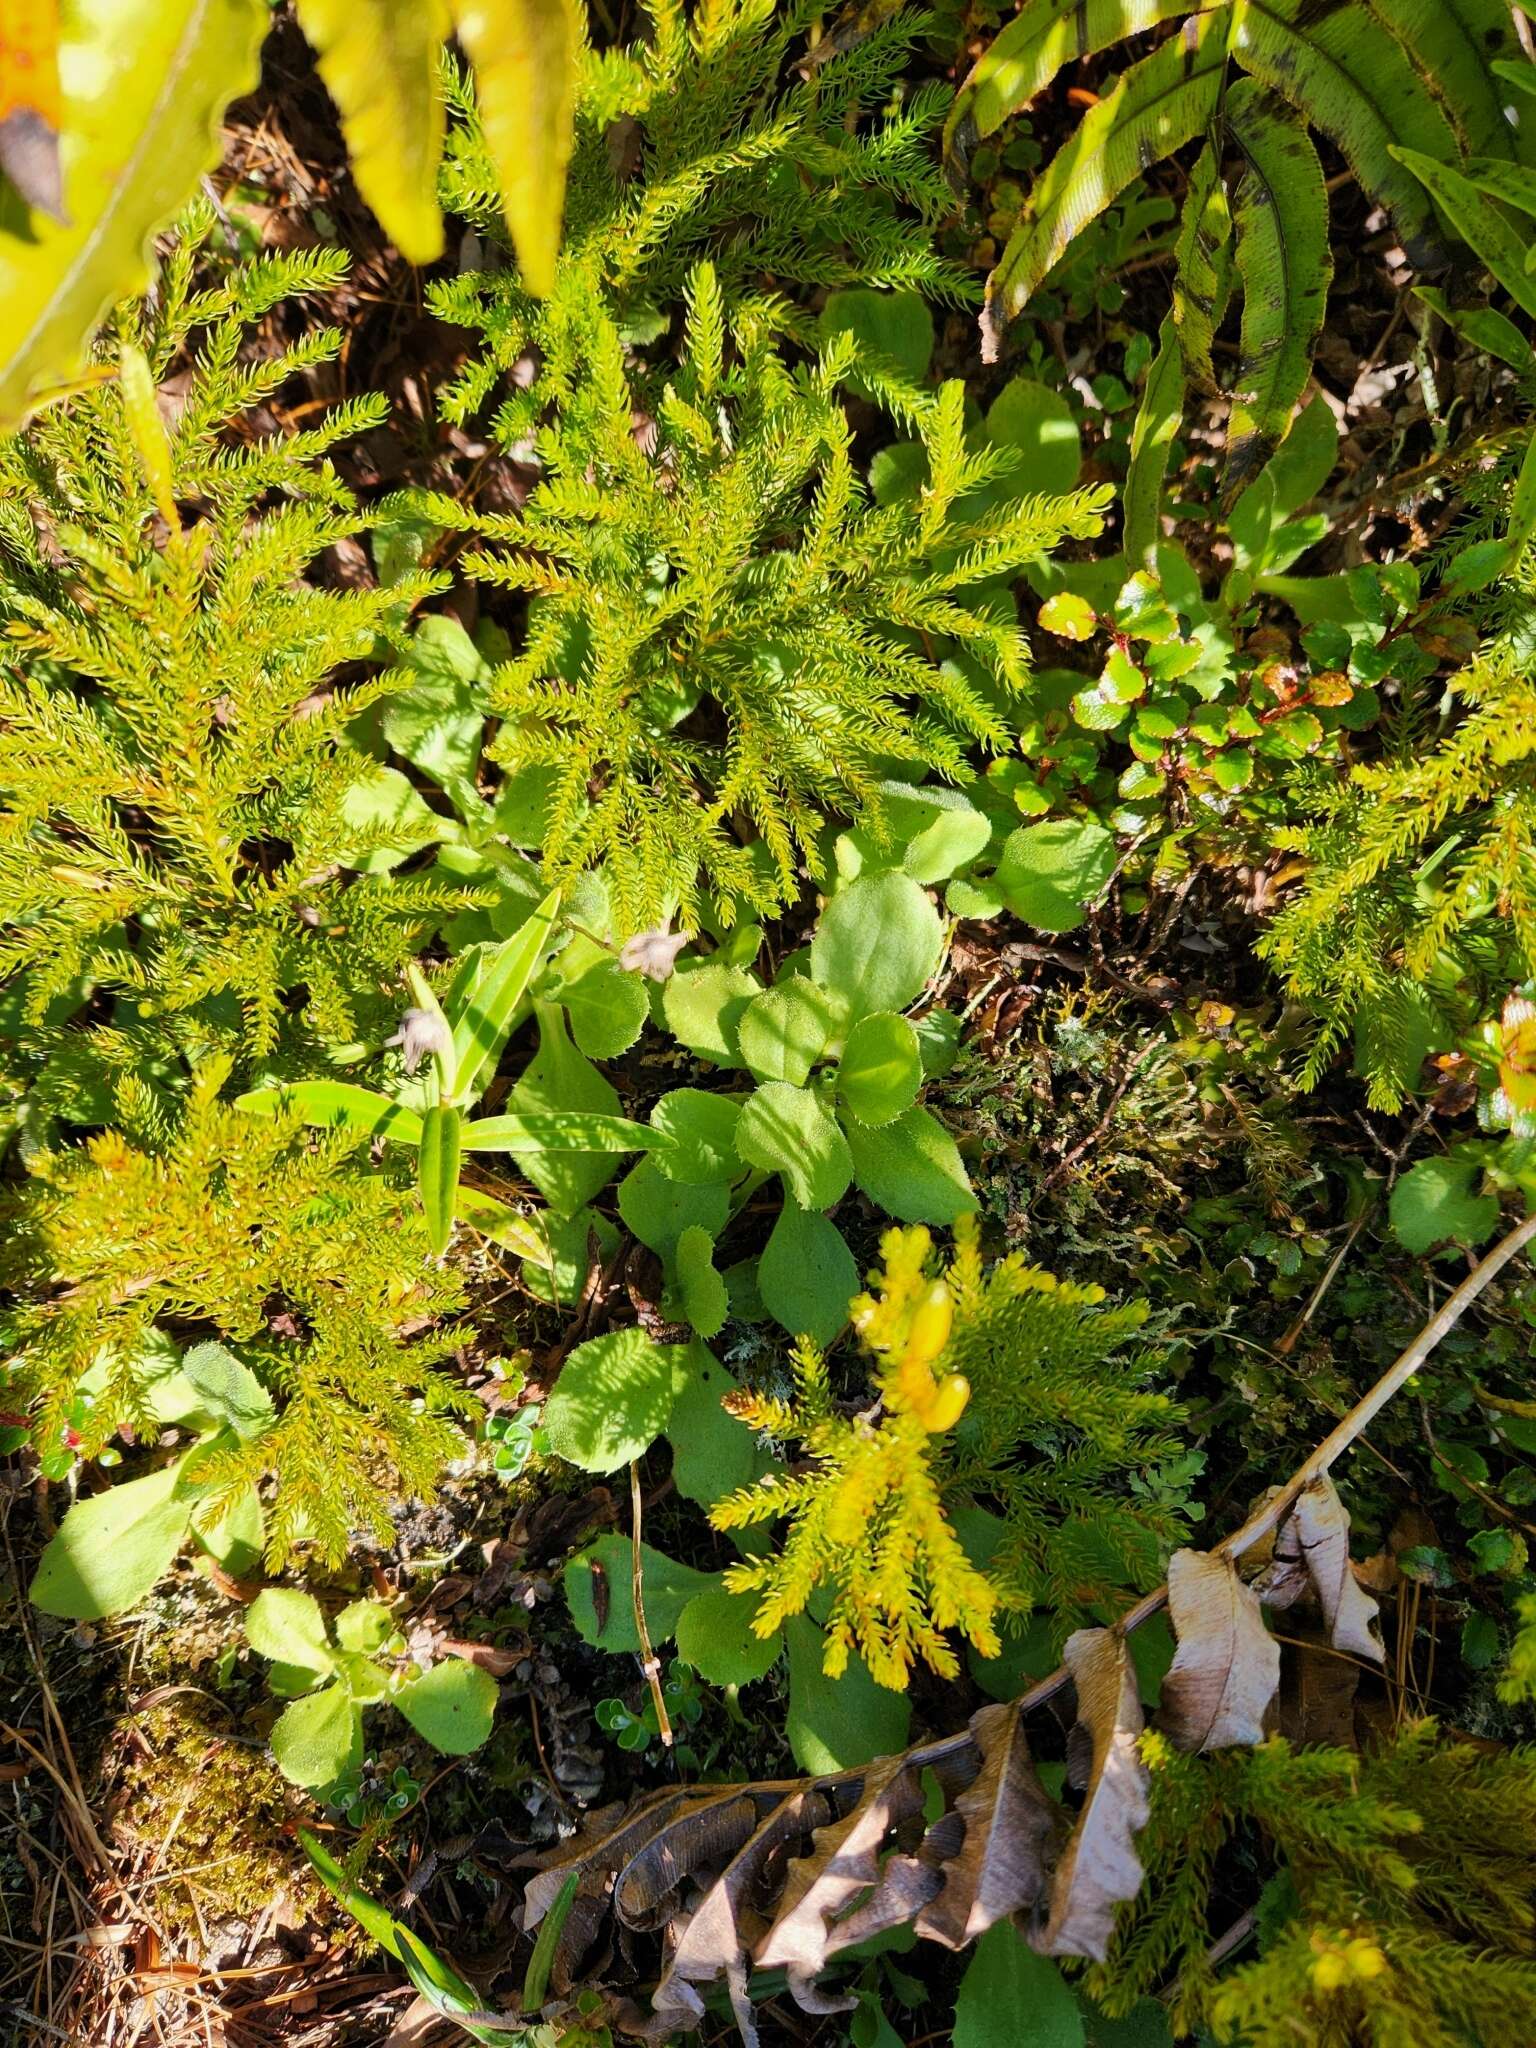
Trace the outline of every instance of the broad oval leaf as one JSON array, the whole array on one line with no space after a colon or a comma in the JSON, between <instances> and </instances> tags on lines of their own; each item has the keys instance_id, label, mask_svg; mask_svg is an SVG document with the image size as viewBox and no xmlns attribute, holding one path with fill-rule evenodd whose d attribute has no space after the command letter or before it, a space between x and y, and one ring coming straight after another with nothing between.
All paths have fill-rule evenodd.
<instances>
[{"instance_id":1,"label":"broad oval leaf","mask_svg":"<svg viewBox=\"0 0 1536 2048\"><path fill-rule=\"evenodd\" d=\"M978 1205L954 1138L930 1112L918 1105L886 1125L873 1128L851 1120L846 1130L857 1185L885 1212L901 1221L949 1225Z\"/></svg>"},{"instance_id":2,"label":"broad oval leaf","mask_svg":"<svg viewBox=\"0 0 1536 2048\"><path fill-rule=\"evenodd\" d=\"M330 1676L335 1668L335 1658L322 1610L311 1595L295 1588L267 1587L248 1605L244 1621L246 1640L258 1654L296 1678L302 1674L311 1686ZM286 1689L298 1690L297 1683Z\"/></svg>"},{"instance_id":3,"label":"broad oval leaf","mask_svg":"<svg viewBox=\"0 0 1536 2048\"><path fill-rule=\"evenodd\" d=\"M269 1738L277 1766L290 1781L307 1789L318 1789L335 1783L362 1762L362 1712L343 1685L335 1682L290 1703L272 1727Z\"/></svg>"},{"instance_id":4,"label":"broad oval leaf","mask_svg":"<svg viewBox=\"0 0 1536 2048\"><path fill-rule=\"evenodd\" d=\"M848 1143L837 1123L815 1092L783 1082L767 1082L758 1088L743 1109L736 1128L736 1147L743 1163L781 1174L794 1198L805 1209L823 1211L833 1206L846 1190L854 1170Z\"/></svg>"},{"instance_id":5,"label":"broad oval leaf","mask_svg":"<svg viewBox=\"0 0 1536 2048\"><path fill-rule=\"evenodd\" d=\"M916 1032L906 1018L894 1013L875 1013L860 1020L850 1032L837 1068L838 1097L857 1120L872 1127L887 1124L913 1106L924 1076Z\"/></svg>"},{"instance_id":6,"label":"broad oval leaf","mask_svg":"<svg viewBox=\"0 0 1536 2048\"><path fill-rule=\"evenodd\" d=\"M13 428L35 402L79 374L90 335L109 307L138 288L147 277L149 239L184 205L219 154L218 122L226 105L256 83L258 50L270 18L264 0L80 0L63 13L59 51L64 220L50 220L35 209L7 206L0 234L0 428Z\"/></svg>"},{"instance_id":7,"label":"broad oval leaf","mask_svg":"<svg viewBox=\"0 0 1536 2048\"><path fill-rule=\"evenodd\" d=\"M804 1087L814 1066L826 1054L843 1025L845 1010L837 995L802 976L793 976L753 1000L742 1014L739 1029L740 1053L754 1077L761 1081L776 1080Z\"/></svg>"},{"instance_id":8,"label":"broad oval leaf","mask_svg":"<svg viewBox=\"0 0 1536 2048\"><path fill-rule=\"evenodd\" d=\"M757 1281L762 1303L772 1317L793 1336L806 1335L819 1345L829 1344L847 1322L849 1305L860 1286L858 1266L841 1232L828 1218L787 1198L758 1262Z\"/></svg>"},{"instance_id":9,"label":"broad oval leaf","mask_svg":"<svg viewBox=\"0 0 1536 2048\"><path fill-rule=\"evenodd\" d=\"M131 1608L148 1594L168 1569L188 1535L193 1498L177 1491L185 1459L72 1504L43 1552L29 1589L31 1602L45 1613L72 1619L95 1619Z\"/></svg>"},{"instance_id":10,"label":"broad oval leaf","mask_svg":"<svg viewBox=\"0 0 1536 2048\"><path fill-rule=\"evenodd\" d=\"M860 877L833 895L823 911L811 944L811 969L814 981L844 1003L850 1024L873 1012L902 1011L920 995L939 963L944 933L937 911L920 885L905 873L887 872Z\"/></svg>"},{"instance_id":11,"label":"broad oval leaf","mask_svg":"<svg viewBox=\"0 0 1536 2048\"><path fill-rule=\"evenodd\" d=\"M481 1747L490 1735L499 1694L496 1679L476 1665L451 1657L401 1686L392 1695L393 1703L418 1734L443 1755L466 1755Z\"/></svg>"},{"instance_id":12,"label":"broad oval leaf","mask_svg":"<svg viewBox=\"0 0 1536 2048\"><path fill-rule=\"evenodd\" d=\"M614 1472L642 1454L664 1429L689 1371L688 1346L658 1344L637 1326L596 1337L576 1347L565 1360L543 1413L550 1448L571 1464L592 1473Z\"/></svg>"},{"instance_id":13,"label":"broad oval leaf","mask_svg":"<svg viewBox=\"0 0 1536 2048\"><path fill-rule=\"evenodd\" d=\"M759 1601L753 1593L734 1593L717 1584L691 1598L678 1619L676 1633L678 1654L710 1684L739 1686L763 1678L783 1654L782 1636L776 1632L765 1638L757 1634L752 1625Z\"/></svg>"}]
</instances>

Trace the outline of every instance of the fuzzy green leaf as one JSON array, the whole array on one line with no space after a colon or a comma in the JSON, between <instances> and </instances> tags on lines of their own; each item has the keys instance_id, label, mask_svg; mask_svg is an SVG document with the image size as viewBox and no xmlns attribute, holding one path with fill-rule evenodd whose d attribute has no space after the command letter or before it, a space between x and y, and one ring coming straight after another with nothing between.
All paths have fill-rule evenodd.
<instances>
[{"instance_id":1,"label":"fuzzy green leaf","mask_svg":"<svg viewBox=\"0 0 1536 2048\"><path fill-rule=\"evenodd\" d=\"M294 1588L266 1587L245 1610L245 1635L250 1647L276 1667L290 1680L281 1689L288 1691L306 1689L333 1675L335 1659L323 1614L312 1596Z\"/></svg>"},{"instance_id":2,"label":"fuzzy green leaf","mask_svg":"<svg viewBox=\"0 0 1536 2048\"><path fill-rule=\"evenodd\" d=\"M78 375L90 335L109 308L146 281L150 240L192 196L198 179L219 158L218 122L227 103L256 84L258 48L269 23L262 0L77 0L60 18L59 73L63 91L62 131L63 216L55 221L9 195L0 227L0 428L12 428L41 396Z\"/></svg>"},{"instance_id":3,"label":"fuzzy green leaf","mask_svg":"<svg viewBox=\"0 0 1536 2048\"><path fill-rule=\"evenodd\" d=\"M667 1178L683 1184L698 1185L733 1180L741 1169L734 1141L743 1099L690 1088L673 1090L661 1098L651 1112L651 1122L668 1142L655 1161Z\"/></svg>"},{"instance_id":4,"label":"fuzzy green leaf","mask_svg":"<svg viewBox=\"0 0 1536 2048\"><path fill-rule=\"evenodd\" d=\"M939 963L944 935L938 913L921 887L906 873L890 872L861 877L834 894L824 909L810 947L813 980L844 1003L849 1023L874 1012L903 1010L920 995Z\"/></svg>"},{"instance_id":5,"label":"fuzzy green leaf","mask_svg":"<svg viewBox=\"0 0 1536 2048\"><path fill-rule=\"evenodd\" d=\"M949 1225L978 1206L954 1139L926 1109L915 1107L888 1125L873 1129L851 1121L847 1129L856 1183L884 1212L902 1221Z\"/></svg>"},{"instance_id":6,"label":"fuzzy green leaf","mask_svg":"<svg viewBox=\"0 0 1536 2048\"><path fill-rule=\"evenodd\" d=\"M761 984L743 968L717 963L674 973L663 986L662 1010L670 1032L689 1050L722 1066L741 1065L739 1026L748 1004L761 993Z\"/></svg>"},{"instance_id":7,"label":"fuzzy green leaf","mask_svg":"<svg viewBox=\"0 0 1536 2048\"><path fill-rule=\"evenodd\" d=\"M688 1346L656 1344L641 1328L630 1327L594 1338L576 1347L566 1359L543 1412L550 1448L569 1463L594 1474L614 1472L642 1454L664 1429L689 1371Z\"/></svg>"},{"instance_id":8,"label":"fuzzy green leaf","mask_svg":"<svg viewBox=\"0 0 1536 2048\"><path fill-rule=\"evenodd\" d=\"M835 1204L847 1188L853 1170L848 1145L838 1125L815 1093L781 1082L769 1082L760 1086L744 1107L736 1129L737 1151L745 1164L781 1174L795 1199L806 1209L826 1210Z\"/></svg>"},{"instance_id":9,"label":"fuzzy green leaf","mask_svg":"<svg viewBox=\"0 0 1536 2048\"><path fill-rule=\"evenodd\" d=\"M725 1180L703 1183L675 1181L666 1174L664 1161L648 1158L640 1162L618 1186L619 1214L631 1234L668 1263L673 1259L681 1235L692 1226L702 1228L715 1237L724 1227L730 1214L731 1194ZM732 1177L739 1175L739 1160L731 1160Z\"/></svg>"},{"instance_id":10,"label":"fuzzy green leaf","mask_svg":"<svg viewBox=\"0 0 1536 2048\"><path fill-rule=\"evenodd\" d=\"M777 1080L804 1087L814 1066L825 1054L844 1023L845 1007L838 995L801 976L793 976L753 1000L742 1015L739 1028L740 1052L750 1071L759 1081Z\"/></svg>"},{"instance_id":11,"label":"fuzzy green leaf","mask_svg":"<svg viewBox=\"0 0 1536 2048\"><path fill-rule=\"evenodd\" d=\"M1475 1160L1450 1156L1421 1160L1400 1178L1393 1190L1389 1213L1393 1232L1408 1251L1421 1255L1441 1244L1477 1245L1484 1241L1498 1224L1499 1206L1496 1196L1474 1193L1474 1187L1481 1177L1481 1167Z\"/></svg>"},{"instance_id":12,"label":"fuzzy green leaf","mask_svg":"<svg viewBox=\"0 0 1536 2048\"><path fill-rule=\"evenodd\" d=\"M182 1358L181 1372L196 1391L200 1407L211 1419L232 1429L242 1439L254 1439L271 1426L275 1414L272 1398L253 1372L220 1343L208 1342L191 1347Z\"/></svg>"},{"instance_id":13,"label":"fuzzy green leaf","mask_svg":"<svg viewBox=\"0 0 1536 2048\"><path fill-rule=\"evenodd\" d=\"M924 1076L916 1032L906 1018L892 1013L876 1013L861 1019L849 1034L837 1070L838 1098L858 1121L871 1126L888 1123L913 1105Z\"/></svg>"},{"instance_id":14,"label":"fuzzy green leaf","mask_svg":"<svg viewBox=\"0 0 1536 2048\"><path fill-rule=\"evenodd\" d=\"M1104 889L1115 867L1114 836L1090 820L1059 820L1018 828L1005 844L995 878L1011 911L1039 929L1058 934L1082 924L1086 910Z\"/></svg>"}]
</instances>

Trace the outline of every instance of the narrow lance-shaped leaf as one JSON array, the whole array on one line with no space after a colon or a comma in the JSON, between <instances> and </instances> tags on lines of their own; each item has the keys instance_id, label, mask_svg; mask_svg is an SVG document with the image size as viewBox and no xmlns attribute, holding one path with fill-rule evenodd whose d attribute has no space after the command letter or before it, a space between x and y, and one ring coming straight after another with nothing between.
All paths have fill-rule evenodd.
<instances>
[{"instance_id":1,"label":"narrow lance-shaped leaf","mask_svg":"<svg viewBox=\"0 0 1536 2048\"><path fill-rule=\"evenodd\" d=\"M1215 9L1219 0L1027 0L1025 5L991 42L958 92L945 128L944 145L947 154L968 134L983 139L1038 95L1064 66L1168 21Z\"/></svg>"},{"instance_id":2,"label":"narrow lance-shaped leaf","mask_svg":"<svg viewBox=\"0 0 1536 2048\"><path fill-rule=\"evenodd\" d=\"M1323 325L1332 270L1326 189L1317 153L1300 119L1271 94L1247 81L1237 81L1227 96L1228 123L1247 165L1236 199L1236 263L1243 289L1240 367L1230 421L1224 491L1235 494L1281 440L1309 376L1313 353Z\"/></svg>"},{"instance_id":3,"label":"narrow lance-shaped leaf","mask_svg":"<svg viewBox=\"0 0 1536 2048\"><path fill-rule=\"evenodd\" d=\"M984 340L995 351L997 332L1019 313L1078 234L1138 176L1202 132L1215 115L1225 59L1227 19L1225 11L1189 19L1175 36L1129 69L1083 119L1075 133L1039 176L1016 230L988 282Z\"/></svg>"},{"instance_id":4,"label":"narrow lance-shaped leaf","mask_svg":"<svg viewBox=\"0 0 1536 2048\"><path fill-rule=\"evenodd\" d=\"M486 1117L474 1120L462 1129L462 1149L469 1152L532 1151L591 1153L671 1150L669 1142L662 1132L626 1118L592 1112L560 1111Z\"/></svg>"},{"instance_id":5,"label":"narrow lance-shaped leaf","mask_svg":"<svg viewBox=\"0 0 1536 2048\"><path fill-rule=\"evenodd\" d=\"M171 535L180 534L170 446L158 409L151 367L142 351L132 342L122 342L119 351L119 385L126 425L157 510Z\"/></svg>"},{"instance_id":6,"label":"narrow lance-shaped leaf","mask_svg":"<svg viewBox=\"0 0 1536 2048\"><path fill-rule=\"evenodd\" d=\"M1232 282L1232 219L1218 151L1207 141L1192 170L1176 247L1172 316L1180 341L1187 375L1200 391L1214 392L1218 386L1211 357L1215 332L1225 315Z\"/></svg>"},{"instance_id":7,"label":"narrow lance-shaped leaf","mask_svg":"<svg viewBox=\"0 0 1536 2048\"><path fill-rule=\"evenodd\" d=\"M443 232L435 188L445 129L444 107L437 81L438 58L451 26L445 0L298 0L298 22L317 53L320 72L339 112L358 189L404 257L415 265L431 263L442 253Z\"/></svg>"},{"instance_id":8,"label":"narrow lance-shaped leaf","mask_svg":"<svg viewBox=\"0 0 1536 2048\"><path fill-rule=\"evenodd\" d=\"M79 0L64 16L61 36L63 219L49 220L37 210L9 212L0 232L0 430L14 427L32 406L79 374L91 332L110 306L139 287L148 275L149 240L185 203L219 154L218 121L226 105L256 82L258 48L270 18L263 0Z\"/></svg>"},{"instance_id":9,"label":"narrow lance-shaped leaf","mask_svg":"<svg viewBox=\"0 0 1536 2048\"><path fill-rule=\"evenodd\" d=\"M271 1117L292 1113L306 1123L318 1127L361 1132L402 1143L417 1144L422 1137L421 1116L379 1093L354 1084L328 1081L301 1081L253 1090L235 1098L234 1106L250 1114Z\"/></svg>"},{"instance_id":10,"label":"narrow lance-shaped leaf","mask_svg":"<svg viewBox=\"0 0 1536 2048\"><path fill-rule=\"evenodd\" d=\"M1142 400L1133 423L1129 467L1123 495L1123 533L1126 558L1132 568L1150 566L1160 534L1161 503L1171 446L1182 419L1184 396L1183 359L1171 314L1162 322L1158 349L1148 370Z\"/></svg>"},{"instance_id":11,"label":"narrow lance-shaped leaf","mask_svg":"<svg viewBox=\"0 0 1536 2048\"><path fill-rule=\"evenodd\" d=\"M1508 160L1515 154L1517 130L1506 117L1490 62L1501 50L1513 53L1518 46L1507 0L1362 0L1366 11L1401 44L1420 79L1442 108L1464 152L1486 152Z\"/></svg>"},{"instance_id":12,"label":"narrow lance-shaped leaf","mask_svg":"<svg viewBox=\"0 0 1536 2048\"><path fill-rule=\"evenodd\" d=\"M502 943L482 968L452 1026L456 1059L456 1098L464 1103L472 1100L482 1075L495 1063L541 955L551 938L561 891L551 891L512 936Z\"/></svg>"},{"instance_id":13,"label":"narrow lance-shaped leaf","mask_svg":"<svg viewBox=\"0 0 1536 2048\"><path fill-rule=\"evenodd\" d=\"M450 0L458 37L474 65L485 138L496 168L525 287L540 297L552 290L574 126L574 71L578 32L571 0Z\"/></svg>"},{"instance_id":14,"label":"narrow lance-shaped leaf","mask_svg":"<svg viewBox=\"0 0 1536 2048\"><path fill-rule=\"evenodd\" d=\"M1103 1961L1112 1934L1116 1907L1138 1893L1144 1874L1133 1840L1148 1818L1147 1775L1137 1747L1144 1727L1134 1668L1125 1639L1108 1628L1077 1631L1066 1643L1063 1656L1076 1688L1078 1717L1069 1748L1069 1769L1073 1761L1073 1747L1089 1749L1084 1807L1053 1877L1049 1917L1034 1942L1043 1954L1084 1956Z\"/></svg>"},{"instance_id":15,"label":"narrow lance-shaped leaf","mask_svg":"<svg viewBox=\"0 0 1536 2048\"><path fill-rule=\"evenodd\" d=\"M1230 1558L1182 1549L1171 1557L1168 1573L1169 1608L1179 1648L1162 1684L1159 1724L1178 1748L1194 1752L1259 1743L1264 1736L1263 1721L1280 1683L1280 1645L1267 1631L1257 1595L1241 1581Z\"/></svg>"},{"instance_id":16,"label":"narrow lance-shaped leaf","mask_svg":"<svg viewBox=\"0 0 1536 2048\"><path fill-rule=\"evenodd\" d=\"M431 1249L439 1255L445 1251L452 1235L460 1163L462 1119L458 1110L436 1104L425 1114L418 1160L418 1181Z\"/></svg>"},{"instance_id":17,"label":"narrow lance-shaped leaf","mask_svg":"<svg viewBox=\"0 0 1536 2048\"><path fill-rule=\"evenodd\" d=\"M1536 317L1536 280L1525 271L1526 243L1495 204L1465 174L1417 150L1394 147L1390 153L1414 174L1455 222L1460 233L1495 279L1526 313Z\"/></svg>"},{"instance_id":18,"label":"narrow lance-shaped leaf","mask_svg":"<svg viewBox=\"0 0 1536 2048\"><path fill-rule=\"evenodd\" d=\"M1365 192L1388 207L1413 267L1430 270L1449 260L1449 250L1424 195L1394 160L1392 145L1400 135L1415 135L1432 158L1449 159L1456 154L1456 138L1437 102L1414 72L1399 44L1359 6L1308 7L1291 0L1238 0L1232 44L1237 62L1337 144Z\"/></svg>"}]
</instances>

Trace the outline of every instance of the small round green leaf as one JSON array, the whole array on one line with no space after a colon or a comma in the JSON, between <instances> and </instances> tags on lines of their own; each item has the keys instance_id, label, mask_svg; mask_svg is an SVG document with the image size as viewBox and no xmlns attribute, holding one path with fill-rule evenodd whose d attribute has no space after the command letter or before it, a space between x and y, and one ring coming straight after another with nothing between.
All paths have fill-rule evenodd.
<instances>
[{"instance_id":1,"label":"small round green leaf","mask_svg":"<svg viewBox=\"0 0 1536 2048\"><path fill-rule=\"evenodd\" d=\"M739 1029L740 1054L753 1075L760 1081L778 1080L802 1087L837 1035L842 1025L842 1006L835 995L804 976L795 976L753 1000L741 1017Z\"/></svg>"},{"instance_id":2,"label":"small round green leaf","mask_svg":"<svg viewBox=\"0 0 1536 2048\"><path fill-rule=\"evenodd\" d=\"M1007 384L989 410L986 419L986 436L993 444L1020 449L1023 461L1005 480L1019 495L1038 493L1062 494L1075 488L1081 463L1081 438L1069 403L1059 392L1025 377L1015 377Z\"/></svg>"},{"instance_id":3,"label":"small round green leaf","mask_svg":"<svg viewBox=\"0 0 1536 2048\"><path fill-rule=\"evenodd\" d=\"M397 1689L392 1702L419 1735L440 1753L453 1756L466 1755L482 1746L490 1734L498 1697L497 1683L484 1669L456 1658L449 1658Z\"/></svg>"},{"instance_id":4,"label":"small round green leaf","mask_svg":"<svg viewBox=\"0 0 1536 2048\"><path fill-rule=\"evenodd\" d=\"M862 1019L851 1031L838 1066L837 1083L839 1098L858 1121L873 1126L887 1124L914 1104L922 1081L923 1071L917 1033L905 1017L892 1013L877 1013Z\"/></svg>"},{"instance_id":5,"label":"small round green leaf","mask_svg":"<svg viewBox=\"0 0 1536 2048\"><path fill-rule=\"evenodd\" d=\"M664 983L661 1001L664 1018L673 1036L694 1053L725 1067L740 1065L739 1025L748 1004L761 992L761 984L743 968L716 963L676 972Z\"/></svg>"},{"instance_id":6,"label":"small round green leaf","mask_svg":"<svg viewBox=\"0 0 1536 2048\"><path fill-rule=\"evenodd\" d=\"M1083 597L1069 591L1063 590L1054 593L1045 600L1038 613L1038 622L1043 629L1071 641L1086 641L1098 630L1098 620L1093 608Z\"/></svg>"},{"instance_id":7,"label":"small round green leaf","mask_svg":"<svg viewBox=\"0 0 1536 2048\"><path fill-rule=\"evenodd\" d=\"M686 1229L696 1226L715 1236L723 1229L730 1213L730 1191L724 1180L698 1185L669 1179L654 1160L645 1159L628 1174L617 1190L620 1216L633 1236L668 1262L674 1258L679 1239ZM732 1177L740 1172L740 1161L732 1160Z\"/></svg>"},{"instance_id":8,"label":"small round green leaf","mask_svg":"<svg viewBox=\"0 0 1536 2048\"><path fill-rule=\"evenodd\" d=\"M1478 1161L1450 1156L1421 1160L1399 1179L1393 1191L1389 1209L1390 1224L1399 1241L1412 1253L1421 1254L1444 1242L1472 1246L1485 1240L1497 1225L1500 1208L1496 1197L1472 1192L1482 1170Z\"/></svg>"},{"instance_id":9,"label":"small round green leaf","mask_svg":"<svg viewBox=\"0 0 1536 2048\"><path fill-rule=\"evenodd\" d=\"M669 1180L692 1185L729 1181L737 1176L741 1167L734 1142L743 1099L685 1087L664 1095L652 1109L650 1123L670 1141L669 1149L657 1155L655 1163Z\"/></svg>"},{"instance_id":10,"label":"small round green leaf","mask_svg":"<svg viewBox=\"0 0 1536 2048\"><path fill-rule=\"evenodd\" d=\"M310 1686L331 1674L335 1660L321 1608L311 1595L293 1588L269 1587L257 1595L245 1612L245 1635L251 1648L296 1680L302 1676ZM298 1690L294 1683L283 1689Z\"/></svg>"},{"instance_id":11,"label":"small round green leaf","mask_svg":"<svg viewBox=\"0 0 1536 2048\"><path fill-rule=\"evenodd\" d=\"M1082 924L1087 906L1100 894L1115 869L1114 835L1090 820L1056 820L1019 828L1006 841L995 877L1009 909L1038 929L1059 934Z\"/></svg>"},{"instance_id":12,"label":"small round green leaf","mask_svg":"<svg viewBox=\"0 0 1536 2048\"><path fill-rule=\"evenodd\" d=\"M134 1607L166 1572L187 1537L193 1500L177 1492L181 1461L73 1504L44 1550L29 1590L32 1603L44 1612L69 1619L94 1619Z\"/></svg>"},{"instance_id":13,"label":"small round green leaf","mask_svg":"<svg viewBox=\"0 0 1536 2048\"><path fill-rule=\"evenodd\" d=\"M751 1624L760 1602L752 1593L734 1593L719 1585L695 1596L683 1610L676 1625L678 1655L712 1685L741 1685L762 1678L778 1660L783 1650L782 1636L777 1630L765 1638L756 1634Z\"/></svg>"}]
</instances>

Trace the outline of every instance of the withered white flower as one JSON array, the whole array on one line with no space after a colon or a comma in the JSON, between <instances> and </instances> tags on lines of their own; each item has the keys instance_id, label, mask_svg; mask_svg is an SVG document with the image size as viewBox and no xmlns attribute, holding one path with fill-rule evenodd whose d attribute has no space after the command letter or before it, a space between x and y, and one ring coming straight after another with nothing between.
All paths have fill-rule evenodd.
<instances>
[{"instance_id":1,"label":"withered white flower","mask_svg":"<svg viewBox=\"0 0 1536 2048\"><path fill-rule=\"evenodd\" d=\"M400 1029L386 1041L387 1045L400 1045L403 1051L403 1063L407 1073L412 1075L424 1058L447 1053L452 1044L452 1036L444 1018L439 1013L419 1008L409 1008L402 1015Z\"/></svg>"},{"instance_id":2,"label":"withered white flower","mask_svg":"<svg viewBox=\"0 0 1536 2048\"><path fill-rule=\"evenodd\" d=\"M688 944L691 935L683 932L673 933L666 925L636 934L626 941L619 953L619 965L627 971L638 971L652 979L663 982L672 975L678 953Z\"/></svg>"}]
</instances>

